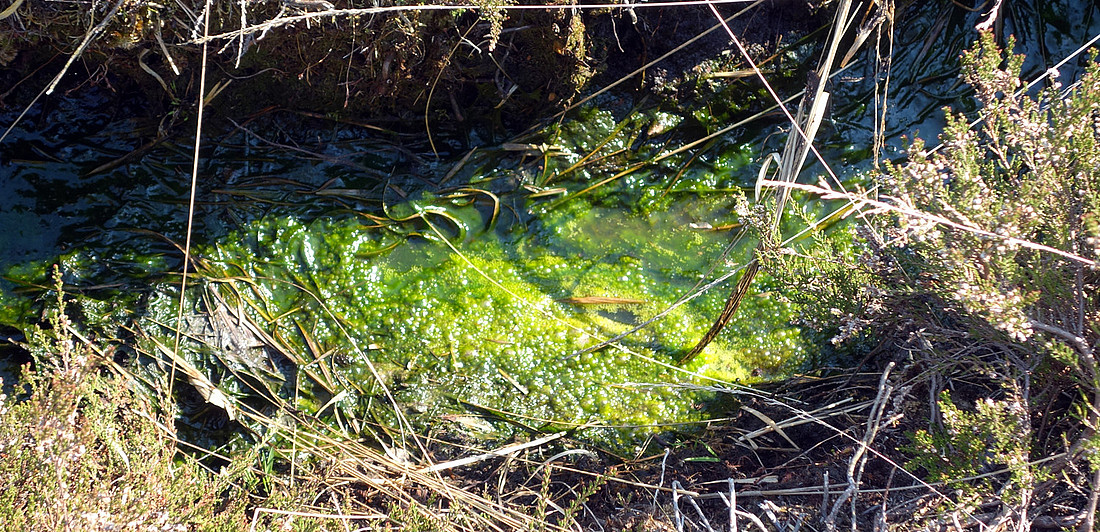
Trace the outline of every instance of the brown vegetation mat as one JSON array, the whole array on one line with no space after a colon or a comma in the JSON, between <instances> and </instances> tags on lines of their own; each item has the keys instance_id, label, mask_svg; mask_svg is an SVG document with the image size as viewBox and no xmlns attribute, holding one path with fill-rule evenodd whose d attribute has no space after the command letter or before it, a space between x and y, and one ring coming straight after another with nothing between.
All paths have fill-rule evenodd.
<instances>
[{"instance_id":1,"label":"brown vegetation mat","mask_svg":"<svg viewBox=\"0 0 1100 532\"><path fill-rule=\"evenodd\" d=\"M273 468L233 462L248 478L265 478L265 489L245 488L249 516L258 529L291 528L443 531L472 530L1043 530L1087 526L1087 508L1093 503L1087 432L1071 407L1078 399L1078 386L1053 359L1025 365L1026 352L960 329L967 319L945 311L934 321L897 323L856 370L833 369L755 387L715 390L736 397L740 404L700 434L655 436L637 457L623 457L593 449L562 434L535 435L487 449L453 433L417 439L406 433L407 453L395 441L388 445L327 436L329 429L304 422L285 433L278 454L308 459L277 460ZM119 445L89 425L91 447ZM104 354L61 321L56 330L68 331L102 361ZM921 445L922 433L940 435L936 451ZM173 431L148 414L135 411L172 439ZM227 502L241 512L241 491L230 490ZM80 411L87 417L93 396L87 396ZM281 422L269 419L269 427L280 432ZM108 363L121 378L128 372ZM120 413L134 408L115 405ZM81 359L69 353L62 360Z\"/></svg>"}]
</instances>

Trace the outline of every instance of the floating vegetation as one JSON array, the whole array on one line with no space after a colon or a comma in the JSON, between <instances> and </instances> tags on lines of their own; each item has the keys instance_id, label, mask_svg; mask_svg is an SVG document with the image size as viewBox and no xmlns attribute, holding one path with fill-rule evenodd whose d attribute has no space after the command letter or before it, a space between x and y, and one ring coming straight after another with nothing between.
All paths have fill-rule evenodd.
<instances>
[{"instance_id":1,"label":"floating vegetation","mask_svg":"<svg viewBox=\"0 0 1100 532\"><path fill-rule=\"evenodd\" d=\"M243 130L244 144L222 141L225 182L212 185L197 219L203 240L192 250L197 272L180 322L176 268L163 249L174 239L137 224L180 225L155 195L123 206L97 235L69 253L66 281L93 297L76 298L115 337L133 337L152 380L173 368L209 402L237 419L236 409L265 409L265 397L278 396L353 433L398 423L401 415L424 427L456 419L483 421L456 425L477 437L498 437L517 431L579 430L588 438L618 446L655 431L681 428L729 412L708 393L689 391L683 385L752 380L787 374L811 355L800 329L790 324L799 310L765 274L734 324L703 354L681 369L674 362L702 336L722 306L722 290L693 294L699 287L743 264L751 238L731 248L731 231L741 225L736 199L755 179L752 148L731 132L695 146L699 115L652 108L617 113L590 108L521 142L456 154L452 164L409 164L398 148L345 134L324 151L298 150L305 159L292 158L254 130ZM6 277L32 291L41 264L12 267ZM24 320L29 300L9 292L4 297ZM165 143L164 167L187 149ZM88 289L105 277L119 281L119 290ZM419 169L387 178L382 168ZM159 169L142 164L151 177Z\"/></svg>"},{"instance_id":2,"label":"floating vegetation","mask_svg":"<svg viewBox=\"0 0 1100 532\"><path fill-rule=\"evenodd\" d=\"M671 386L699 378L672 365L675 354L691 347L721 303L719 293L702 297L612 345L590 352L581 352L657 315L688 293L726 244L727 236L674 223L679 211L643 217L576 202L541 218L536 227L513 236L485 232L449 248L441 243L443 221L464 217L459 213L435 223L426 215L427 236L392 247L385 234L365 227L357 216L323 217L307 222L291 217L260 218L201 252L207 289L230 295L255 323L304 359L301 365L328 377L302 380L298 407L314 413L332 405L353 412L371 411L381 396L367 363L373 364L401 404L430 421L473 409L489 413L508 430L517 425L543 431L584 425L650 432L650 425L695 421L710 413L697 407L705 397ZM738 322L736 332L701 358L691 369L722 380L748 379L753 371L779 372L805 353L797 329L787 325L795 309L773 298L757 297L747 303L746 319ZM175 297L168 291L150 303L151 314L168 323L175 312ZM206 305L206 311L220 316L223 307Z\"/></svg>"}]
</instances>

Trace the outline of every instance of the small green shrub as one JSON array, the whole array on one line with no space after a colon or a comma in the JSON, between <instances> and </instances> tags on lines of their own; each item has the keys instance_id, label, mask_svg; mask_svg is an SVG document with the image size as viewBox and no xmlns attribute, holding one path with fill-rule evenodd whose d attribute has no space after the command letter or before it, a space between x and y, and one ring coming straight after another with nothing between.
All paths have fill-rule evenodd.
<instances>
[{"instance_id":1,"label":"small green shrub","mask_svg":"<svg viewBox=\"0 0 1100 532\"><path fill-rule=\"evenodd\" d=\"M1031 476L1027 460L1030 432L1025 405L1017 398L1003 401L979 400L972 411L961 409L952 401L949 392L943 391L938 402L943 422L942 427L929 430L920 430L912 434L912 446L907 449L914 457L906 466L913 471L923 468L931 481L948 483L951 487L974 493L991 494L993 490L988 480L980 479L973 483L960 481L1007 467L1018 484L1030 482ZM1017 493L1014 489L1005 493Z\"/></svg>"}]
</instances>

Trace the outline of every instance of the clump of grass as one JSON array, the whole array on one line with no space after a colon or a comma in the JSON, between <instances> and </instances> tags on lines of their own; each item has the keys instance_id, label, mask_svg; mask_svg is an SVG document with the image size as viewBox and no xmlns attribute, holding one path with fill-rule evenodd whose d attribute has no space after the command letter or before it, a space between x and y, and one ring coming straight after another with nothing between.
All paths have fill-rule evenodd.
<instances>
[{"instance_id":1,"label":"clump of grass","mask_svg":"<svg viewBox=\"0 0 1100 532\"><path fill-rule=\"evenodd\" d=\"M23 368L22 381L12 396L0 394L0 520L8 530L244 530L249 528L251 507L258 504L277 507L292 501L288 494L269 491L266 498L253 497L263 483L250 467L247 457L228 463L218 475L202 467L197 461L179 453L175 442L166 435L166 417L157 414L144 395L132 388L125 377L106 371L103 358L73 335L58 282L56 306L47 317L49 328L32 330L26 347L34 354L35 366Z\"/></svg>"}]
</instances>

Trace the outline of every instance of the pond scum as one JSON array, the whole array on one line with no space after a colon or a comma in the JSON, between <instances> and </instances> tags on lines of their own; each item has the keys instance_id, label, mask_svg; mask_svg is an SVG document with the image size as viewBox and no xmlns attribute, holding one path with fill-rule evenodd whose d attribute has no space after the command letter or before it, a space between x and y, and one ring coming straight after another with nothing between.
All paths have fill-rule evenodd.
<instances>
[{"instance_id":1,"label":"pond scum","mask_svg":"<svg viewBox=\"0 0 1100 532\"><path fill-rule=\"evenodd\" d=\"M472 170L467 178L485 188L457 186L442 194L428 193L382 209L385 217L352 211L315 217L281 207L195 250L198 280L181 334L190 365L212 376L221 391L239 400L271 394L294 398L295 407L342 423L369 415L396 425L376 376L419 427L447 419L479 420L457 428L480 437L502 438L519 429L540 432L569 429L583 438L627 452L656 430L691 431L698 422L728 414L729 402L715 401L713 394L686 390L681 384L731 383L784 374L804 364L809 352L799 329L790 323L798 309L765 279L729 334L686 368L673 364L704 333L721 307L720 294L709 294L667 311L706 277L708 268L730 243L727 233L710 229L737 215L731 212L743 183L738 156L685 176L670 198L649 199L661 168L641 170L614 185L548 208L554 200L520 199L514 214L501 206L506 200L489 191L507 177ZM148 340L141 349L154 360L173 341L178 292L169 286L155 291L136 327ZM573 165L588 148L578 142L613 144L599 135L630 137L636 133L597 110L580 126L595 138L574 140L560 133L552 139L560 153L546 175ZM604 347L599 344L659 315L658 321ZM238 331L242 319L265 334ZM227 312L233 315L217 322L209 317ZM649 123L642 114L629 120L644 125ZM575 180L555 182L582 190ZM744 243L730 257L744 256ZM580 184L591 181L582 169Z\"/></svg>"}]
</instances>

